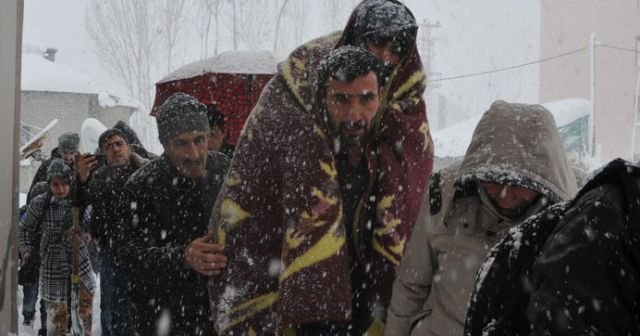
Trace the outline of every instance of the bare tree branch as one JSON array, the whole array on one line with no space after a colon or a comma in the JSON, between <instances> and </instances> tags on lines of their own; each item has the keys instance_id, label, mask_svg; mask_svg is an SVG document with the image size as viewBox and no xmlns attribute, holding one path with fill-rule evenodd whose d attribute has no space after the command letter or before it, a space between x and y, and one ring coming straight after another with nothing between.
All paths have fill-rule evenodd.
<instances>
[{"instance_id":1,"label":"bare tree branch","mask_svg":"<svg viewBox=\"0 0 640 336\"><path fill-rule=\"evenodd\" d=\"M97 0L90 3L86 16L86 20L89 33L95 45L98 57L104 66L123 84L127 87L132 97L149 107L150 99L149 85L152 56L155 50L156 39L151 28L149 3L142 1L107 0Z\"/></svg>"},{"instance_id":2,"label":"bare tree branch","mask_svg":"<svg viewBox=\"0 0 640 336\"><path fill-rule=\"evenodd\" d=\"M277 53L278 49L278 45L280 34L280 28L282 19L283 19L285 7L286 7L289 1L290 0L284 0L282 4L280 5L276 21L275 34L273 48L273 53Z\"/></svg>"},{"instance_id":3,"label":"bare tree branch","mask_svg":"<svg viewBox=\"0 0 640 336\"><path fill-rule=\"evenodd\" d=\"M185 0L157 0L157 16L159 19L159 26L158 28L163 36L164 45L166 54L166 72L169 73L172 69L172 56L180 35L187 23L187 17L185 14Z\"/></svg>"}]
</instances>

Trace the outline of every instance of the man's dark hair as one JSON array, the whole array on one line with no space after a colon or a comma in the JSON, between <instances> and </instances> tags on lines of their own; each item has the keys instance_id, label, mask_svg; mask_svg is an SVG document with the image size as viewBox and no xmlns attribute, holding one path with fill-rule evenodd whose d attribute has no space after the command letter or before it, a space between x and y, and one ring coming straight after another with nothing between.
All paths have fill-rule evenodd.
<instances>
[{"instance_id":1,"label":"man's dark hair","mask_svg":"<svg viewBox=\"0 0 640 336\"><path fill-rule=\"evenodd\" d=\"M222 129L226 127L225 116L221 109L215 104L208 104L207 107L207 116L210 129L212 129L215 127Z\"/></svg>"},{"instance_id":2,"label":"man's dark hair","mask_svg":"<svg viewBox=\"0 0 640 336\"><path fill-rule=\"evenodd\" d=\"M367 50L359 47L351 46L342 46L332 51L320 64L318 82L321 94L320 99L324 98L328 81L331 79L344 83L348 83L372 71L375 73L379 88L383 85L381 74L381 63L374 54Z\"/></svg>"},{"instance_id":3,"label":"man's dark hair","mask_svg":"<svg viewBox=\"0 0 640 336\"><path fill-rule=\"evenodd\" d=\"M98 141L99 147L102 151L103 145L110 139L115 136L119 136L128 144L129 142L126 136L121 130L114 128L105 131L101 134Z\"/></svg>"},{"instance_id":4,"label":"man's dark hair","mask_svg":"<svg viewBox=\"0 0 640 336\"><path fill-rule=\"evenodd\" d=\"M136 132L128 125L124 122L124 121L120 120L113 126L113 129L117 129L121 131L125 136L128 143L130 144L141 145L141 142Z\"/></svg>"}]
</instances>

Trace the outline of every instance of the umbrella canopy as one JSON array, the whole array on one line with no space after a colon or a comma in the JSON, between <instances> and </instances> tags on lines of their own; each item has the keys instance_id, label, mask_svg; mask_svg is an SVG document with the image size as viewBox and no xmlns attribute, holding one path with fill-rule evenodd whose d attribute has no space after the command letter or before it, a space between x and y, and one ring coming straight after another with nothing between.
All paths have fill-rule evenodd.
<instances>
[{"instance_id":1,"label":"umbrella canopy","mask_svg":"<svg viewBox=\"0 0 640 336\"><path fill-rule=\"evenodd\" d=\"M190 94L204 104L216 104L224 113L227 126L228 142L235 144L239 136L246 119L256 103L263 88L276 72L276 62L274 57L269 51L228 51L207 59L188 64L176 70L161 80L156 85L156 97L150 114L155 116L156 111L168 97L175 93L180 92Z\"/></svg>"}]
</instances>

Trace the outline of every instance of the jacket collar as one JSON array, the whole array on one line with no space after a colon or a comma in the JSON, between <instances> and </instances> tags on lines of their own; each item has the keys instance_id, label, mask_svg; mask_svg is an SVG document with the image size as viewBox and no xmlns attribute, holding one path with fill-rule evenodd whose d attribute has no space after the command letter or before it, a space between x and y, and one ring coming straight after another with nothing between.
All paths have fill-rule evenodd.
<instances>
[{"instance_id":1,"label":"jacket collar","mask_svg":"<svg viewBox=\"0 0 640 336\"><path fill-rule=\"evenodd\" d=\"M159 159L161 169L166 176L167 182L177 187L181 187L192 188L206 181L209 172L210 162L211 156L207 160L206 171L204 176L200 178L193 179L180 174L176 167L173 164L166 153L163 153Z\"/></svg>"}]
</instances>

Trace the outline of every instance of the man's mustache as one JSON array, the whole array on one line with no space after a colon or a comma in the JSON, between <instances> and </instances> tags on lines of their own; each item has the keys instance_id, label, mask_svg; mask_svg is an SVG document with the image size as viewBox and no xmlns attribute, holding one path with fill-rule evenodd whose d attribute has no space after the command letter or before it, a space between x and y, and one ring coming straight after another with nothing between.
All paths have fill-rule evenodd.
<instances>
[{"instance_id":1,"label":"man's mustache","mask_svg":"<svg viewBox=\"0 0 640 336\"><path fill-rule=\"evenodd\" d=\"M182 162L183 165L188 166L199 166L203 164L204 160L201 158L199 159L194 160L190 159L184 159Z\"/></svg>"},{"instance_id":2,"label":"man's mustache","mask_svg":"<svg viewBox=\"0 0 640 336\"><path fill-rule=\"evenodd\" d=\"M340 127L342 129L351 131L361 129L365 129L366 125L366 121L364 120L360 120L356 122L351 121L343 122Z\"/></svg>"}]
</instances>

